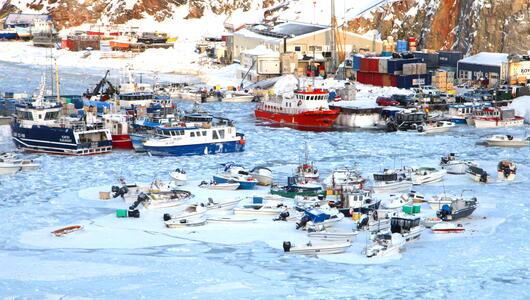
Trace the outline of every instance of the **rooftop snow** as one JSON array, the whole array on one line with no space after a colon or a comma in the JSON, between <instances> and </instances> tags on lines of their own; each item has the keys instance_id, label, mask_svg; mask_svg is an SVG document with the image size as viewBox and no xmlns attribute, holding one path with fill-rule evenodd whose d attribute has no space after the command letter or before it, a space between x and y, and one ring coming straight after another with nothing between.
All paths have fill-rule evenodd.
<instances>
[{"instance_id":1,"label":"rooftop snow","mask_svg":"<svg viewBox=\"0 0 530 300\"><path fill-rule=\"evenodd\" d=\"M502 53L482 52L475 55L467 57L459 61L460 63L477 64L495 66L502 66L502 64L507 62L508 60L508 54Z\"/></svg>"},{"instance_id":2,"label":"rooftop snow","mask_svg":"<svg viewBox=\"0 0 530 300\"><path fill-rule=\"evenodd\" d=\"M44 14L23 14L11 13L6 17L5 22L5 24L28 24L32 23L34 19L39 19L45 21L46 21L52 18L48 15Z\"/></svg>"},{"instance_id":3,"label":"rooftop snow","mask_svg":"<svg viewBox=\"0 0 530 300\"><path fill-rule=\"evenodd\" d=\"M276 26L271 30L272 32L286 35L291 36L298 36L318 31L327 28L327 26L316 25L314 24L309 24L294 22L286 22Z\"/></svg>"}]
</instances>

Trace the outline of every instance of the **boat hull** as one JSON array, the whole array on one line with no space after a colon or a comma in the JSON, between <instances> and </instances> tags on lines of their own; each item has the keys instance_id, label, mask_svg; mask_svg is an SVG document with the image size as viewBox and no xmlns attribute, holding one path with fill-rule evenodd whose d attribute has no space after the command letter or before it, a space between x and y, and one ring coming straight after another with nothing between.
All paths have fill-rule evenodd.
<instances>
[{"instance_id":1,"label":"boat hull","mask_svg":"<svg viewBox=\"0 0 530 300\"><path fill-rule=\"evenodd\" d=\"M529 141L510 141L492 140L486 140L486 144L489 146L504 147L525 147L529 146Z\"/></svg>"},{"instance_id":2,"label":"boat hull","mask_svg":"<svg viewBox=\"0 0 530 300\"><path fill-rule=\"evenodd\" d=\"M181 156L204 155L223 153L241 152L244 151L245 144L239 141L232 141L220 143L208 143L204 144L184 145L163 147L159 146L147 146L143 143L143 150L148 152L152 155L163 156Z\"/></svg>"},{"instance_id":3,"label":"boat hull","mask_svg":"<svg viewBox=\"0 0 530 300\"><path fill-rule=\"evenodd\" d=\"M516 127L523 126L524 124L524 119L522 118L518 118L507 120L502 120L486 118L482 119L477 117L474 121L474 126L477 128L487 128L508 127Z\"/></svg>"},{"instance_id":4,"label":"boat hull","mask_svg":"<svg viewBox=\"0 0 530 300\"><path fill-rule=\"evenodd\" d=\"M289 125L293 125L298 127L321 128L327 128L332 127L339 114L339 110L308 111L296 114L292 114L276 113L256 108L255 113L256 118L267 120L277 123Z\"/></svg>"},{"instance_id":5,"label":"boat hull","mask_svg":"<svg viewBox=\"0 0 530 300\"><path fill-rule=\"evenodd\" d=\"M257 180L248 181L244 180L239 180L232 178L228 178L221 176L217 175L213 175L213 180L217 183L224 184L229 183L232 181L239 183L238 189L242 189L247 190L254 189L254 187L258 184Z\"/></svg>"},{"instance_id":6,"label":"boat hull","mask_svg":"<svg viewBox=\"0 0 530 300\"><path fill-rule=\"evenodd\" d=\"M385 184L377 183L373 186L373 188L374 192L379 193L396 192L405 191L410 192L410 191L412 187L412 182L408 181L400 181L402 182L383 183Z\"/></svg>"},{"instance_id":7,"label":"boat hull","mask_svg":"<svg viewBox=\"0 0 530 300\"><path fill-rule=\"evenodd\" d=\"M131 138L128 134L121 135L113 134L112 137L112 145L113 149L124 149L128 150L133 149L133 144Z\"/></svg>"},{"instance_id":8,"label":"boat hull","mask_svg":"<svg viewBox=\"0 0 530 300\"><path fill-rule=\"evenodd\" d=\"M464 162L456 162L458 163L454 163L446 164L442 165L442 169L446 170L448 174L453 174L458 175L465 174L468 167L468 165Z\"/></svg>"},{"instance_id":9,"label":"boat hull","mask_svg":"<svg viewBox=\"0 0 530 300\"><path fill-rule=\"evenodd\" d=\"M2 164L4 165L0 165L0 175L11 175L16 173L22 169L21 167L17 165L7 164Z\"/></svg>"}]
</instances>

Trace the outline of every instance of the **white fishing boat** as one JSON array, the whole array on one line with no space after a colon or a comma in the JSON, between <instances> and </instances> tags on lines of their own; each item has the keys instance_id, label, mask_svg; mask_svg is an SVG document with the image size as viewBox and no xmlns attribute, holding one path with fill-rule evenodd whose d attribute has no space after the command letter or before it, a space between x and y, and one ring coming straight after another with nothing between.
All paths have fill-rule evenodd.
<instances>
[{"instance_id":1,"label":"white fishing boat","mask_svg":"<svg viewBox=\"0 0 530 300\"><path fill-rule=\"evenodd\" d=\"M424 227L428 228L432 228L433 226L442 222L443 222L443 220L437 217L429 217L424 219L423 219L422 223Z\"/></svg>"},{"instance_id":2,"label":"white fishing boat","mask_svg":"<svg viewBox=\"0 0 530 300\"><path fill-rule=\"evenodd\" d=\"M436 211L440 209L444 205L450 205L452 202L456 197L446 196L440 196L436 195L427 201L431 209Z\"/></svg>"},{"instance_id":3,"label":"white fishing boat","mask_svg":"<svg viewBox=\"0 0 530 300\"><path fill-rule=\"evenodd\" d=\"M308 152L307 143L305 143L304 154L304 160L301 164L296 167L295 174L300 178L301 178L307 182L316 181L318 181L320 175L319 171L315 166L312 161L309 161L308 156Z\"/></svg>"},{"instance_id":4,"label":"white fishing boat","mask_svg":"<svg viewBox=\"0 0 530 300\"><path fill-rule=\"evenodd\" d=\"M176 222L180 222L178 221L183 220L196 219L201 217L207 212L207 208L206 207L191 205L187 206L184 210L180 211L176 214L172 214L166 213L164 214L163 218L166 223L171 221Z\"/></svg>"},{"instance_id":5,"label":"white fishing boat","mask_svg":"<svg viewBox=\"0 0 530 300\"><path fill-rule=\"evenodd\" d=\"M455 123L448 121L436 121L438 122L431 123L427 123L423 125L421 125L417 127L417 131L420 133L428 134L435 133L439 133L446 132L450 130L456 126Z\"/></svg>"},{"instance_id":6,"label":"white fishing boat","mask_svg":"<svg viewBox=\"0 0 530 300\"><path fill-rule=\"evenodd\" d=\"M515 178L517 170L515 163L511 161L505 160L503 160L498 163L497 170L497 180L500 181L513 181Z\"/></svg>"},{"instance_id":7,"label":"white fishing boat","mask_svg":"<svg viewBox=\"0 0 530 300\"><path fill-rule=\"evenodd\" d=\"M221 101L223 102L242 103L247 102L251 102L254 98L255 97L251 94L240 91L228 91L224 93L223 92L223 97Z\"/></svg>"},{"instance_id":8,"label":"white fishing boat","mask_svg":"<svg viewBox=\"0 0 530 300\"><path fill-rule=\"evenodd\" d=\"M489 137L484 140L486 144L490 146L507 147L528 147L530 144L530 137L522 138L517 138L511 135L494 135Z\"/></svg>"},{"instance_id":9,"label":"white fishing boat","mask_svg":"<svg viewBox=\"0 0 530 300\"><path fill-rule=\"evenodd\" d=\"M256 179L257 181L258 179L258 184L264 186L269 186L272 184L273 180L272 171L268 168L261 166L256 166L258 167L254 167L250 172L250 175Z\"/></svg>"},{"instance_id":10,"label":"white fishing boat","mask_svg":"<svg viewBox=\"0 0 530 300\"><path fill-rule=\"evenodd\" d=\"M238 224L242 224L254 222L258 219L254 218L236 216L224 216L220 217L210 217L206 220L210 223L223 223Z\"/></svg>"},{"instance_id":11,"label":"white fishing boat","mask_svg":"<svg viewBox=\"0 0 530 300\"><path fill-rule=\"evenodd\" d=\"M209 182L203 181L199 184L199 187L207 189L218 190L236 190L239 188L240 184L241 183L235 182L218 183L214 181Z\"/></svg>"},{"instance_id":12,"label":"white fishing boat","mask_svg":"<svg viewBox=\"0 0 530 300\"><path fill-rule=\"evenodd\" d=\"M468 161L464 161L458 160L455 153L450 153L450 154L441 158L440 165L442 169L446 170L448 174L457 174L455 175L465 174L469 166L471 166L476 165L473 163Z\"/></svg>"},{"instance_id":13,"label":"white fishing boat","mask_svg":"<svg viewBox=\"0 0 530 300\"><path fill-rule=\"evenodd\" d=\"M314 244L310 242L306 243L307 244L296 245L286 240L283 244L283 249L285 253L308 255L331 254L336 254L345 252L351 245L351 242L324 243L318 244Z\"/></svg>"},{"instance_id":14,"label":"white fishing boat","mask_svg":"<svg viewBox=\"0 0 530 300\"><path fill-rule=\"evenodd\" d=\"M424 228L421 224L421 219L418 217L407 215L403 215L401 216L391 217L391 232L400 234L404 238L406 242L410 242L419 239L422 232L423 232Z\"/></svg>"},{"instance_id":15,"label":"white fishing boat","mask_svg":"<svg viewBox=\"0 0 530 300\"><path fill-rule=\"evenodd\" d=\"M456 224L448 222L441 222L436 224L431 227L431 231L436 234L460 233L464 232L465 228L461 225L463 224Z\"/></svg>"},{"instance_id":16,"label":"white fishing boat","mask_svg":"<svg viewBox=\"0 0 530 300\"><path fill-rule=\"evenodd\" d=\"M373 188L374 192L379 193L388 193L404 191L410 191L412 187L412 181L407 178L404 174L398 174L397 172L390 170L386 170L381 174L373 174L374 180Z\"/></svg>"},{"instance_id":17,"label":"white fishing boat","mask_svg":"<svg viewBox=\"0 0 530 300\"><path fill-rule=\"evenodd\" d=\"M185 184L187 180L187 173L182 169L177 168L175 171L170 172L170 176L178 187Z\"/></svg>"},{"instance_id":18,"label":"white fishing boat","mask_svg":"<svg viewBox=\"0 0 530 300\"><path fill-rule=\"evenodd\" d=\"M401 235L394 233L387 232L385 233L380 233L375 235L372 241L372 244L366 247L363 252L368 258L375 257L386 257L394 255L399 254L400 250L404 245L405 241Z\"/></svg>"},{"instance_id":19,"label":"white fishing boat","mask_svg":"<svg viewBox=\"0 0 530 300\"><path fill-rule=\"evenodd\" d=\"M165 222L165 226L169 228L177 228L190 227L194 227L206 225L207 221L206 219L191 220L187 219L179 219L177 220L170 220Z\"/></svg>"},{"instance_id":20,"label":"white fishing boat","mask_svg":"<svg viewBox=\"0 0 530 300\"><path fill-rule=\"evenodd\" d=\"M353 241L358 234L360 232L356 231L329 231L326 230L322 231L308 232L308 237L311 239L319 239L325 241Z\"/></svg>"},{"instance_id":21,"label":"white fishing boat","mask_svg":"<svg viewBox=\"0 0 530 300\"><path fill-rule=\"evenodd\" d=\"M286 210L286 207L276 204L263 203L265 204L246 204L239 207L234 207L234 215L263 215L276 216Z\"/></svg>"},{"instance_id":22,"label":"white fishing boat","mask_svg":"<svg viewBox=\"0 0 530 300\"><path fill-rule=\"evenodd\" d=\"M366 180L357 170L346 167L334 169L332 174L328 179L326 183L332 186L333 190L344 191L351 191L355 190L362 189Z\"/></svg>"},{"instance_id":23,"label":"white fishing boat","mask_svg":"<svg viewBox=\"0 0 530 300\"><path fill-rule=\"evenodd\" d=\"M426 167L422 167L420 168L414 169L412 173L412 182L414 185L418 185L437 182L442 181L444 176L447 174L447 170L441 169L443 170L439 170L435 168Z\"/></svg>"},{"instance_id":24,"label":"white fishing boat","mask_svg":"<svg viewBox=\"0 0 530 300\"><path fill-rule=\"evenodd\" d=\"M496 112L494 116L482 116L474 117L474 126L477 128L486 128L509 127L515 127L524 126L524 117L515 116L515 112L514 109L504 108L491 108Z\"/></svg>"},{"instance_id":25,"label":"white fishing boat","mask_svg":"<svg viewBox=\"0 0 530 300\"><path fill-rule=\"evenodd\" d=\"M147 197L146 201L141 201L145 208L149 209L153 208L155 209L160 208L164 208L173 207L181 205L186 201L192 198L194 196L190 192L182 190L172 190L170 191L164 191L153 193L147 194L148 199Z\"/></svg>"},{"instance_id":26,"label":"white fishing boat","mask_svg":"<svg viewBox=\"0 0 530 300\"><path fill-rule=\"evenodd\" d=\"M481 183L487 183L491 182L491 178L487 172L481 168L480 168L476 166L469 166L466 172L470 177L473 181Z\"/></svg>"},{"instance_id":27,"label":"white fishing boat","mask_svg":"<svg viewBox=\"0 0 530 300\"><path fill-rule=\"evenodd\" d=\"M16 173L21 170L22 170L21 166L19 164L15 164L11 163L0 162L0 175L12 175Z\"/></svg>"}]
</instances>

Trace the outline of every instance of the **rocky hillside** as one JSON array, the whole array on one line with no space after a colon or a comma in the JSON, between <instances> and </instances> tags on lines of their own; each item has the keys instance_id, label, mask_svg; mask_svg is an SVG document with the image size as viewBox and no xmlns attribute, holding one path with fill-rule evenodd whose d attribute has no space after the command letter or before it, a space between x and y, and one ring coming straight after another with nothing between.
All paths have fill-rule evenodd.
<instances>
[{"instance_id":1,"label":"rocky hillside","mask_svg":"<svg viewBox=\"0 0 530 300\"><path fill-rule=\"evenodd\" d=\"M347 28L358 33L365 33L371 30L379 30L383 38L389 35L399 38L416 36L421 48L462 50L471 53L483 51L494 51L514 53L526 53L530 48L530 1L526 0L403 0L379 7L347 22ZM10 12L21 11L50 12L58 28L66 28L99 21L122 24L135 19L150 18L160 22L173 18L196 19L212 14L221 15L228 15L235 10L251 11L262 9L266 18L271 19L293 14L290 7L297 3L307 2L308 14L311 10L312 1L304 0L125 0L0 0L0 18ZM318 0L324 6L330 0ZM355 6L362 1L351 1Z\"/></svg>"},{"instance_id":2,"label":"rocky hillside","mask_svg":"<svg viewBox=\"0 0 530 300\"><path fill-rule=\"evenodd\" d=\"M526 53L530 48L530 1L526 0L405 0L383 6L376 10L350 21L348 25L350 29L362 33L373 29L380 30L384 38L390 34L400 38L411 36L417 36L420 48L455 50L461 50L471 53L483 51L515 53Z\"/></svg>"}]
</instances>

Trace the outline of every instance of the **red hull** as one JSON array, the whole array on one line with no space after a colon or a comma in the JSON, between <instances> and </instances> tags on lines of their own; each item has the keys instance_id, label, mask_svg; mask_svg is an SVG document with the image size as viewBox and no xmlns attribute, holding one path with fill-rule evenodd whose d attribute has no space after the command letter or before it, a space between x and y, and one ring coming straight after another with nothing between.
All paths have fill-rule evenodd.
<instances>
[{"instance_id":1,"label":"red hull","mask_svg":"<svg viewBox=\"0 0 530 300\"><path fill-rule=\"evenodd\" d=\"M258 109L255 110L255 115L257 118L269 120L278 123L289 125L293 125L303 127L323 128L327 128L332 127L334 123L339 114L339 110L308 111L297 114L290 114L276 113Z\"/></svg>"},{"instance_id":2,"label":"red hull","mask_svg":"<svg viewBox=\"0 0 530 300\"><path fill-rule=\"evenodd\" d=\"M112 135L112 145L113 149L133 149L133 146L132 141L129 135L127 134L123 135Z\"/></svg>"}]
</instances>

